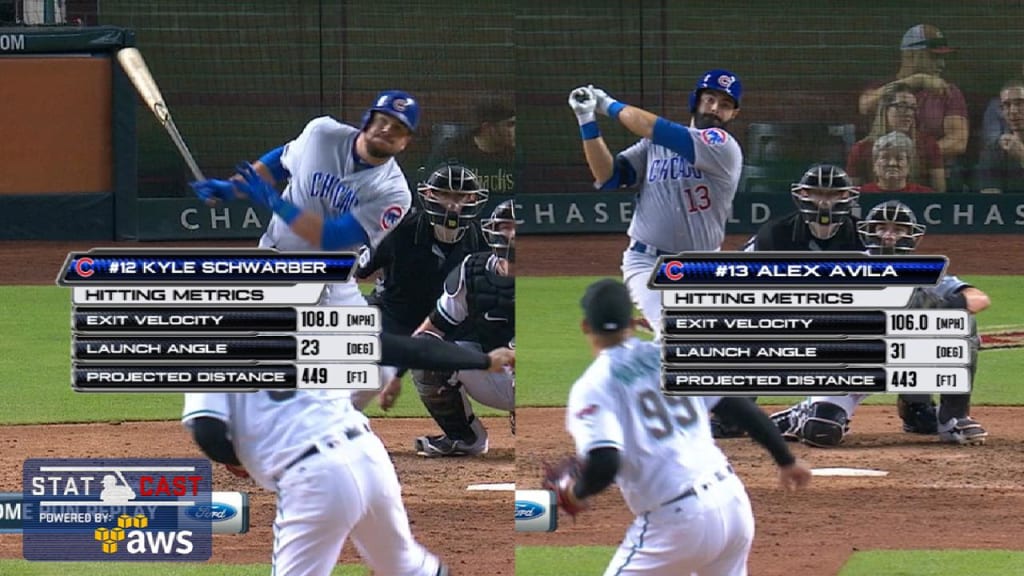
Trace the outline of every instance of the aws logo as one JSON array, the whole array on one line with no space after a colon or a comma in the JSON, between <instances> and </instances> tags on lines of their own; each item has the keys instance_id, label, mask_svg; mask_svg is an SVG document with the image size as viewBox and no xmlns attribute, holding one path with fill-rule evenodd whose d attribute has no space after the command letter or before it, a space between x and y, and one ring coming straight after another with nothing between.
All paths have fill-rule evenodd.
<instances>
[{"instance_id":1,"label":"aws logo","mask_svg":"<svg viewBox=\"0 0 1024 576\"><path fill-rule=\"evenodd\" d=\"M191 553L194 547L191 539L193 535L192 531L155 530L145 531L148 526L148 519L143 513L132 516L124 514L117 518L117 526L112 528L101 527L94 530L94 539L99 541L104 554L114 555L121 551L130 555L147 554L171 554L186 555Z\"/></svg>"}]
</instances>

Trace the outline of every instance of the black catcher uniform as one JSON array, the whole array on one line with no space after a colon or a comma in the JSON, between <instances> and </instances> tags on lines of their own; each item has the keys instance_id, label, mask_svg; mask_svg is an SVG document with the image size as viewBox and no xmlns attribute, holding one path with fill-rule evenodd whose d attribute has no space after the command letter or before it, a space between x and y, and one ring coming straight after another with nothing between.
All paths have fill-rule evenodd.
<instances>
[{"instance_id":1,"label":"black catcher uniform","mask_svg":"<svg viewBox=\"0 0 1024 576\"><path fill-rule=\"evenodd\" d=\"M468 255L486 249L486 242L478 221L479 211L488 198L488 191L481 188L474 172L458 164L446 164L436 168L418 188L420 207L408 215L391 234L387 236L372 254L367 249L361 254L355 275L360 279L369 278L376 270L381 270L374 292L366 298L368 303L379 307L382 315L383 331L405 335L412 334L434 308L445 279Z\"/></svg>"},{"instance_id":2,"label":"black catcher uniform","mask_svg":"<svg viewBox=\"0 0 1024 576\"><path fill-rule=\"evenodd\" d=\"M468 327L473 337L471 341L460 340L458 344L478 348L485 352L501 347L513 347L515 334L515 280L513 275L515 222L513 201L507 201L498 205L483 227L491 251L473 254L465 259L460 267L452 271L445 283L443 294L424 325L424 330L446 338L458 329ZM475 417L468 396L486 405L510 412L514 428L514 373L510 371L500 374L471 371L450 372L414 371L414 380L422 402L445 434L421 436L415 440L416 453L428 457L484 454L487 450L487 433L479 419Z\"/></svg>"}]
</instances>

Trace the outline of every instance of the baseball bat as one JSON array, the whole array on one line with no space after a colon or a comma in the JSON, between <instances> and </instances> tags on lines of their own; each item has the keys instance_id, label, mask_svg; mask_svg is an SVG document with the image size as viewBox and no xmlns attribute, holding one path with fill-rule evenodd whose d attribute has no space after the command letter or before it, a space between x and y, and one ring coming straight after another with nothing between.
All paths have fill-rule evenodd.
<instances>
[{"instance_id":1,"label":"baseball bat","mask_svg":"<svg viewBox=\"0 0 1024 576\"><path fill-rule=\"evenodd\" d=\"M170 112L158 87L143 57L137 48L131 47L122 49L117 52L117 58L123 69L150 110L167 132L196 180L202 180L206 179L182 137L171 116Z\"/></svg>"}]
</instances>

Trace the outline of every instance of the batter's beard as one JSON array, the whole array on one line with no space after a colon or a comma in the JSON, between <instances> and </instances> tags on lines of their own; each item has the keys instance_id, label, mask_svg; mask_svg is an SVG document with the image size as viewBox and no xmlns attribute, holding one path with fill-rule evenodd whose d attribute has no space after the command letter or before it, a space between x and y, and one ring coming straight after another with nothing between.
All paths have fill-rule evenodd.
<instances>
[{"instance_id":1,"label":"batter's beard","mask_svg":"<svg viewBox=\"0 0 1024 576\"><path fill-rule=\"evenodd\" d=\"M701 113L697 113L694 119L694 124L696 128L701 130L714 127L721 128L725 128L728 122L723 122L720 118L713 114Z\"/></svg>"},{"instance_id":2,"label":"batter's beard","mask_svg":"<svg viewBox=\"0 0 1024 576\"><path fill-rule=\"evenodd\" d=\"M381 149L368 140L367 139L366 146L366 150L367 154L376 159L383 160L389 159L395 155L387 151Z\"/></svg>"}]
</instances>

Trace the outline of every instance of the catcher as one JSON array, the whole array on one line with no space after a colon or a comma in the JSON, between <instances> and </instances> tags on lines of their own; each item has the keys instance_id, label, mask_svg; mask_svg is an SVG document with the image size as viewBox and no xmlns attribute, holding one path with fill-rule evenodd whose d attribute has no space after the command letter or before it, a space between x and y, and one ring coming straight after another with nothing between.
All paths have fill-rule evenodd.
<instances>
[{"instance_id":1,"label":"catcher","mask_svg":"<svg viewBox=\"0 0 1024 576\"><path fill-rule=\"evenodd\" d=\"M771 453L779 467L782 487L793 490L807 485L812 475L808 467L796 459L766 414L747 398L666 396L661 392L660 345L632 337L633 305L626 285L606 278L589 286L581 302L585 316L581 326L597 358L572 387L567 408L567 428L576 443L576 457L546 468L542 486L557 493L559 506L573 516L587 507L587 499L616 482L635 518L607 569L605 575L655 574L746 575L747 558L754 534L754 520L750 502L743 484L711 437L708 410L727 415L744 424L749 435Z\"/></svg>"},{"instance_id":2,"label":"catcher","mask_svg":"<svg viewBox=\"0 0 1024 576\"><path fill-rule=\"evenodd\" d=\"M902 395L897 403L905 431L921 432L930 422L932 435L937 432L942 441L959 444L983 444L988 433L978 422L969 416L970 394L941 395L937 413L929 395ZM857 394L847 396L851 401L841 405L833 401L828 404L830 411L824 411L816 406L827 400L810 398L786 410L775 413L771 417L786 438L820 447L838 447L849 431L849 424L856 408L868 395ZM916 249L926 230L909 207L899 201L891 200L872 207L865 219L857 224L858 231L868 252L877 255L910 254ZM980 342L974 315L990 306L989 296L955 276L947 275L940 280L937 286L916 289L909 308L940 308L967 309L971 314L971 372L973 381Z\"/></svg>"}]
</instances>

